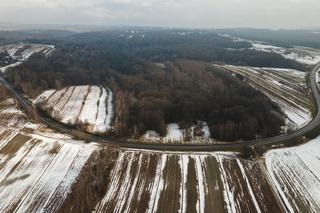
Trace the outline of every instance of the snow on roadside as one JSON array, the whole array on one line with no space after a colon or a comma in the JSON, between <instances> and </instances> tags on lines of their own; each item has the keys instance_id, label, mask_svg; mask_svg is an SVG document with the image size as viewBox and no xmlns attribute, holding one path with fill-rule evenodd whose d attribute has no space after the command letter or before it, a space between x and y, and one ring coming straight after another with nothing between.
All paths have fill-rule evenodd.
<instances>
[{"instance_id":1,"label":"snow on roadside","mask_svg":"<svg viewBox=\"0 0 320 213\"><path fill-rule=\"evenodd\" d=\"M203 121L197 121L197 123L196 124L184 129L181 129L177 123L172 123L167 125L167 132L166 136L162 137L159 133L153 130L150 130L146 131L144 135L143 135L139 138L139 142L152 143L180 143L209 144L214 142L214 139L210 137L212 136L209 127L207 123Z\"/></svg>"},{"instance_id":2,"label":"snow on roadside","mask_svg":"<svg viewBox=\"0 0 320 213\"><path fill-rule=\"evenodd\" d=\"M202 130L204 134L204 135L206 138L210 138L211 137L211 133L208 125L206 122L203 122L203 125Z\"/></svg>"},{"instance_id":3,"label":"snow on roadside","mask_svg":"<svg viewBox=\"0 0 320 213\"><path fill-rule=\"evenodd\" d=\"M290 212L304 212L307 208L309 212L320 212L320 140L320 136L306 144L297 147L274 150L270 151L265 155L266 165L269 173L278 190L280 195L285 202Z\"/></svg>"},{"instance_id":4,"label":"snow on roadside","mask_svg":"<svg viewBox=\"0 0 320 213\"><path fill-rule=\"evenodd\" d=\"M167 127L167 134L165 138L164 136L164 141L168 143L179 142L183 141L183 134L181 129L180 129L178 124L174 123L170 124L168 124Z\"/></svg>"},{"instance_id":5,"label":"snow on roadside","mask_svg":"<svg viewBox=\"0 0 320 213\"><path fill-rule=\"evenodd\" d=\"M155 131L150 130L146 132L141 138L143 141L150 142L159 142L157 143L161 142L161 138L159 134L160 133L158 133Z\"/></svg>"}]
</instances>

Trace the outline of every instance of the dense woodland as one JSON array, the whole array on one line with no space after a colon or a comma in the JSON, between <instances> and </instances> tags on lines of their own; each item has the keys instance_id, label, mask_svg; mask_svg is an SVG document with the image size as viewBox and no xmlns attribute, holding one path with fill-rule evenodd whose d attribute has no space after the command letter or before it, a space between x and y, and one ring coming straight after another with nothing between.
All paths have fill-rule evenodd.
<instances>
[{"instance_id":1,"label":"dense woodland","mask_svg":"<svg viewBox=\"0 0 320 213\"><path fill-rule=\"evenodd\" d=\"M278 135L284 122L284 117L279 108L260 92L253 89L236 77L211 66L209 62L238 64L243 65L288 67L295 68L303 66L275 54L265 53L259 53L252 50L242 50L251 45L245 42L234 43L228 38L202 33L184 34L178 31L137 32L115 30L110 32L75 34L62 39L36 41L55 44L56 50L52 57L47 58L42 55L35 55L26 63L8 72L8 78L22 91L32 97L36 96L44 90L51 88L59 89L67 85L100 84L110 87L114 91L116 115L115 121L116 133L121 136L140 136L147 130L156 130L163 136L166 132L166 123L178 122L182 127L187 127L193 124L198 120L207 121L214 138L228 141L252 139L258 137L264 137Z\"/></svg>"}]
</instances>

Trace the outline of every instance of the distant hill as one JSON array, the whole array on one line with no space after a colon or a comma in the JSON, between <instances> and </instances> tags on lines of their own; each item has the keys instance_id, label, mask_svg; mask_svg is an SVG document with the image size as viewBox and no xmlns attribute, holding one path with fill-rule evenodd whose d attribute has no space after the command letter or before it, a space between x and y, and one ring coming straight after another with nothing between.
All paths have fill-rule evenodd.
<instances>
[{"instance_id":1,"label":"distant hill","mask_svg":"<svg viewBox=\"0 0 320 213\"><path fill-rule=\"evenodd\" d=\"M253 40L259 40L268 42L279 45L286 46L291 46L295 45L304 46L315 48L320 48L320 34L320 30L313 29L315 30L280 30L260 29L240 28L235 29L224 29L216 30L217 32L230 34L231 35Z\"/></svg>"}]
</instances>

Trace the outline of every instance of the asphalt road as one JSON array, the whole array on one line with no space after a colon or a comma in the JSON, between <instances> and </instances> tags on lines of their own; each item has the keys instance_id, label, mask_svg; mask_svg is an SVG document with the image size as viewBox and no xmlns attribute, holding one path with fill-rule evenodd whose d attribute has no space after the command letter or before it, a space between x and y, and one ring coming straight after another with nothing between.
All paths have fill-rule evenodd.
<instances>
[{"instance_id":1,"label":"asphalt road","mask_svg":"<svg viewBox=\"0 0 320 213\"><path fill-rule=\"evenodd\" d=\"M288 144L295 139L304 136L312 131L320 125L320 113L318 109L320 109L320 94L317 87L316 77L316 72L320 70L320 62L313 69L310 74L310 84L317 107L317 114L311 122L302 128L290 134L286 134L273 137L248 141L234 142L223 144L174 144L136 143L98 136L76 130L59 123L47 117L40 115L37 116L39 121L60 132L69 134L75 136L79 139L96 142L102 145L116 145L125 148L164 151L224 151L242 148L246 146ZM7 88L26 111L34 111L34 106L16 91L12 85L2 77L0 77L0 82Z\"/></svg>"}]
</instances>

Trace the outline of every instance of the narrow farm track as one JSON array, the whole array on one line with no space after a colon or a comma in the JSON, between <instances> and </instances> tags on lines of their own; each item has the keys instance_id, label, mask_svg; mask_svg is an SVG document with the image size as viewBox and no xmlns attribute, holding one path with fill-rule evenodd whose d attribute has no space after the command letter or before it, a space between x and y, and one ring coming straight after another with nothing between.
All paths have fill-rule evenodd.
<instances>
[{"instance_id":1,"label":"narrow farm track","mask_svg":"<svg viewBox=\"0 0 320 213\"><path fill-rule=\"evenodd\" d=\"M316 74L320 69L320 63L318 63L310 73L309 84L315 100L317 108L317 113L311 122L302 128L290 134L285 134L269 138L250 140L252 141L241 141L228 144L155 144L144 143L144 144L128 142L110 138L102 137L78 131L56 122L47 117L40 115L32 104L16 91L12 85L3 77L0 77L0 82L8 89L27 112L33 112L39 121L58 131L75 136L86 141L94 141L103 145L108 145L110 144L117 145L124 148L169 151L223 151L242 148L246 146L265 145L290 144L293 140L304 136L316 129L320 124L320 103L320 96L317 85L316 78Z\"/></svg>"}]
</instances>

